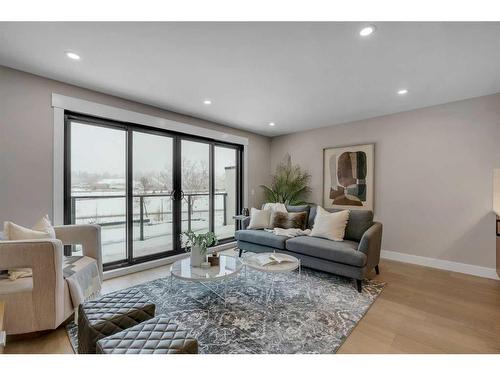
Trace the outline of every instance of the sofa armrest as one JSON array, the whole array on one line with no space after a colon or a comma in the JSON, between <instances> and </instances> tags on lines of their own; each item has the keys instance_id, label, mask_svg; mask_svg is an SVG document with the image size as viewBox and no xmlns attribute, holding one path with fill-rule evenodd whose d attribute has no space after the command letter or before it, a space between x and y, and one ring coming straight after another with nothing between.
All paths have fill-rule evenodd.
<instances>
[{"instance_id":1,"label":"sofa armrest","mask_svg":"<svg viewBox=\"0 0 500 375\"><path fill-rule=\"evenodd\" d=\"M90 257L96 260L98 265L102 280L102 259L101 236L101 228L99 225L87 224L78 224L76 225L67 225L54 227L56 235L56 238L62 241L63 245L71 245L78 244L82 245L82 249L83 255Z\"/></svg>"},{"instance_id":2,"label":"sofa armrest","mask_svg":"<svg viewBox=\"0 0 500 375\"><path fill-rule=\"evenodd\" d=\"M247 229L250 222L250 217L247 217L242 220L241 221L241 228L242 230L246 230Z\"/></svg>"},{"instance_id":3,"label":"sofa armrest","mask_svg":"<svg viewBox=\"0 0 500 375\"><path fill-rule=\"evenodd\" d=\"M367 267L372 268L379 264L381 248L382 235L382 231L383 227L381 223L376 222L367 230L366 230L362 237L358 247L358 250L364 253L367 257Z\"/></svg>"},{"instance_id":4,"label":"sofa armrest","mask_svg":"<svg viewBox=\"0 0 500 375\"><path fill-rule=\"evenodd\" d=\"M32 295L33 305L36 310L35 320L33 323L33 330L43 330L55 327L64 320L64 289L63 266L63 247L61 241L54 239L38 239L36 240L0 241L0 263L2 267L7 269L18 268L31 268L33 275L33 284Z\"/></svg>"}]
</instances>

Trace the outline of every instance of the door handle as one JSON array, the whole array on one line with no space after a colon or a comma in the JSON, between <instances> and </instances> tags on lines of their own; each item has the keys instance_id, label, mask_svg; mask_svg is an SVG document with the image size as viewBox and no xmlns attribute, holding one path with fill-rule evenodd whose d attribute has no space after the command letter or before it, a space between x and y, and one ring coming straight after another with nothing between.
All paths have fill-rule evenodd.
<instances>
[{"instance_id":1,"label":"door handle","mask_svg":"<svg viewBox=\"0 0 500 375\"><path fill-rule=\"evenodd\" d=\"M175 189L171 191L170 196L172 200L180 200L184 199L185 195L183 191L181 189L178 195L177 189L176 191Z\"/></svg>"}]
</instances>

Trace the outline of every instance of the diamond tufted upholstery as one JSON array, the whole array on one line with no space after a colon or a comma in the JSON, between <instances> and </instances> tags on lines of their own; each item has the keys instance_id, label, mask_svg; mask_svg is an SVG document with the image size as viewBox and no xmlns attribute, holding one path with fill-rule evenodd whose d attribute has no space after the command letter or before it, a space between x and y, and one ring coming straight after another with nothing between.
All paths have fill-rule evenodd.
<instances>
[{"instance_id":1,"label":"diamond tufted upholstery","mask_svg":"<svg viewBox=\"0 0 500 375\"><path fill-rule=\"evenodd\" d=\"M198 344L197 340L189 336L188 331L181 329L165 315L159 315L159 316L139 324L98 341L96 351L99 354L194 354L198 353Z\"/></svg>"},{"instance_id":2,"label":"diamond tufted upholstery","mask_svg":"<svg viewBox=\"0 0 500 375\"><path fill-rule=\"evenodd\" d=\"M96 351L96 344L98 340L116 333L150 319L154 317L155 313L155 305L147 300L142 293L135 289L131 289L106 295L98 299L92 300L80 305L78 315L78 352L82 354L94 354Z\"/></svg>"}]
</instances>

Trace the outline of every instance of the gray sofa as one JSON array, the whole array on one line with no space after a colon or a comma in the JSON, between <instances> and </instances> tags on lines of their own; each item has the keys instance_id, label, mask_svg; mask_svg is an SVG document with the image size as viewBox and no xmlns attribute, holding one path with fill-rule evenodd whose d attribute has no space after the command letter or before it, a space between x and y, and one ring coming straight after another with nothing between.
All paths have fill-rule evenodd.
<instances>
[{"instance_id":1,"label":"gray sofa","mask_svg":"<svg viewBox=\"0 0 500 375\"><path fill-rule=\"evenodd\" d=\"M382 224L373 220L373 211L351 210L344 241L338 242L320 238L307 236L293 237L278 236L264 230L252 230L246 229L249 223L249 217L242 221L242 229L236 232L235 236L241 256L242 251L261 252L270 252L274 251L289 254L301 259L301 264L307 267L356 279L357 289L360 293L362 289L362 281L373 268L379 274L378 266L380 257L382 233ZM297 212L304 211L308 212L308 227L312 228L316 214L316 206L287 206L288 212ZM333 212L339 210L327 210Z\"/></svg>"}]
</instances>

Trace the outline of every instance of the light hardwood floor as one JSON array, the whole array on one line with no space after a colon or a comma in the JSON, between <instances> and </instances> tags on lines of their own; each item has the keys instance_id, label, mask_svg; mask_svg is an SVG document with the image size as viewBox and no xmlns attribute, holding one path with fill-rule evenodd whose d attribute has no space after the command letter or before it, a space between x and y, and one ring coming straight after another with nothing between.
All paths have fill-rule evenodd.
<instances>
[{"instance_id":1,"label":"light hardwood floor","mask_svg":"<svg viewBox=\"0 0 500 375\"><path fill-rule=\"evenodd\" d=\"M370 275L375 279L387 282L385 289L339 350L339 353L500 353L500 281L492 280L386 260L380 263L381 275ZM64 328L60 328L40 337L8 342L5 353L73 353ZM168 275L168 266L157 268L109 280L104 283L104 293L117 290Z\"/></svg>"}]
</instances>

